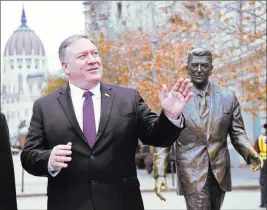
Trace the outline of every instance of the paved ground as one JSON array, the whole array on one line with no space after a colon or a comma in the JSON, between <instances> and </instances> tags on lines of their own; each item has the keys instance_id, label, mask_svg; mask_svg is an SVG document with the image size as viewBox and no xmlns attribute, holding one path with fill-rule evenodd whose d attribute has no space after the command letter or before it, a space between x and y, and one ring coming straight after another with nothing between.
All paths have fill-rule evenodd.
<instances>
[{"instance_id":1,"label":"paved ground","mask_svg":"<svg viewBox=\"0 0 267 210\"><path fill-rule=\"evenodd\" d=\"M13 156L15 172L16 186L17 195L20 196L31 194L36 194L45 195L46 192L47 178L43 177L36 177L29 174L26 171L22 170L21 164L20 162L19 155L15 155ZM259 187L258 182L259 172L253 172L248 168L232 168L232 179L233 189L258 189ZM148 174L146 170L138 170L138 177L141 185L140 187L143 192L152 191L154 186L154 180L152 174ZM174 176L174 180L172 179L172 175L168 173L167 181L171 190L175 190L176 184L175 180L176 176ZM22 178L24 175L24 183ZM23 185L24 184L24 188Z\"/></svg>"},{"instance_id":2,"label":"paved ground","mask_svg":"<svg viewBox=\"0 0 267 210\"><path fill-rule=\"evenodd\" d=\"M253 172L248 168L232 168L232 175L233 191L226 194L226 195L222 210L240 209L247 210L256 210L261 208L257 208L259 204L260 194L258 183L259 172ZM45 210L47 201L46 192L47 179L43 177L36 177L31 175L24 171L24 188L22 193L22 168L20 162L19 155L15 155L13 156L15 171L16 187L18 198L18 204L19 210ZM144 170L138 170L138 177L140 182L145 209L150 210L175 210L185 209L185 204L183 196L177 196L175 192L175 179L173 183L171 173L167 177L170 189L173 189L169 192L163 192L167 199L167 202L160 201L153 192L154 180L151 174L149 174ZM31 195L36 195L33 197L28 197Z\"/></svg>"},{"instance_id":3,"label":"paved ground","mask_svg":"<svg viewBox=\"0 0 267 210\"><path fill-rule=\"evenodd\" d=\"M260 194L257 190L247 191L238 190L227 193L223 205L222 210L259 210L263 208L258 208ZM179 210L186 209L185 202L182 196L178 196L173 192L167 192L163 194L167 197L167 202L163 202L158 199L154 193L147 192L149 193L142 193L144 204L146 210ZM22 197L18 198L18 210L46 210L46 205L47 199L44 195L40 197Z\"/></svg>"}]
</instances>

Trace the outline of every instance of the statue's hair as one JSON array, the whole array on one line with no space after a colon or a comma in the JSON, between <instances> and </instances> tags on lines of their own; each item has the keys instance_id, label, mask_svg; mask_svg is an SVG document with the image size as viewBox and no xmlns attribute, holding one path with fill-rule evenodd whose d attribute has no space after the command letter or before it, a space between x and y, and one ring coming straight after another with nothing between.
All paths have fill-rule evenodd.
<instances>
[{"instance_id":1,"label":"statue's hair","mask_svg":"<svg viewBox=\"0 0 267 210\"><path fill-rule=\"evenodd\" d=\"M211 51L204 49L200 48L196 48L192 50L188 53L187 59L187 63L188 63L192 60L193 56L208 56L208 58L210 61L211 63L212 61L212 55Z\"/></svg>"}]
</instances>

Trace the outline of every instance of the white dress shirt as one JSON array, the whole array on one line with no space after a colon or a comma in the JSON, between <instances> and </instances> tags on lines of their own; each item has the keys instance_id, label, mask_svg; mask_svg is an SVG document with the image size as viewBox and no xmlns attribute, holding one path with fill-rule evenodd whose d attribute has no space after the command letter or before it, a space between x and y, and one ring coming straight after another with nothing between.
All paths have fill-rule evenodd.
<instances>
[{"instance_id":1,"label":"white dress shirt","mask_svg":"<svg viewBox=\"0 0 267 210\"><path fill-rule=\"evenodd\" d=\"M77 87L69 82L70 89L70 93L73 106L76 118L81 129L83 132L83 105L85 98L83 95L86 90L80 89L82 88ZM98 85L93 88L89 90L93 93L92 98L94 110L95 120L96 133L98 132L99 122L100 122L101 106L101 99L100 86L100 82ZM56 176L60 171L60 169L56 170L51 166L50 157L49 160L48 165L48 169L49 173L53 176Z\"/></svg>"},{"instance_id":2,"label":"white dress shirt","mask_svg":"<svg viewBox=\"0 0 267 210\"><path fill-rule=\"evenodd\" d=\"M83 105L85 98L83 95L86 91L79 88L70 83L69 82L70 88L70 93L75 114L78 122L82 131L83 131ZM95 120L96 133L97 133L99 125L101 112L101 99L100 88L100 84L89 90L90 91L93 93L92 98L94 110Z\"/></svg>"},{"instance_id":3,"label":"white dress shirt","mask_svg":"<svg viewBox=\"0 0 267 210\"><path fill-rule=\"evenodd\" d=\"M73 105L76 118L80 126L81 130L83 130L83 105L85 98L83 95L86 91L82 89L77 87L69 82L71 99ZM100 84L89 90L93 93L92 98L94 110L95 117L96 133L97 133L99 126L101 111L101 99ZM50 174L54 177L59 173L61 169L59 169L55 170L51 165L50 159L49 157L48 166L48 170ZM176 120L169 119L170 121L178 127L182 128L183 126L183 118L180 117Z\"/></svg>"}]
</instances>

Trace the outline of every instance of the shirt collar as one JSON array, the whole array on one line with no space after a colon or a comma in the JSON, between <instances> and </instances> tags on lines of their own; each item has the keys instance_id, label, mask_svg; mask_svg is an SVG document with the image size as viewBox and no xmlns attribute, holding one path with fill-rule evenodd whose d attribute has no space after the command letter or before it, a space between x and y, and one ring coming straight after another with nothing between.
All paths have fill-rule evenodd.
<instances>
[{"instance_id":1,"label":"shirt collar","mask_svg":"<svg viewBox=\"0 0 267 210\"><path fill-rule=\"evenodd\" d=\"M205 86L205 91L206 95L209 95L210 96L212 92L212 86L210 81L208 81L208 83L206 87ZM199 89L194 86L193 85L192 91L197 94L203 95L204 91L203 91Z\"/></svg>"},{"instance_id":2,"label":"shirt collar","mask_svg":"<svg viewBox=\"0 0 267 210\"><path fill-rule=\"evenodd\" d=\"M69 81L70 90L72 95L75 97L79 97L79 98L83 97L84 92L88 91L88 90L84 90L74 85ZM97 97L97 98L100 97L100 83L96 85L96 86L89 90L89 92L90 90L93 94L93 95Z\"/></svg>"}]
</instances>

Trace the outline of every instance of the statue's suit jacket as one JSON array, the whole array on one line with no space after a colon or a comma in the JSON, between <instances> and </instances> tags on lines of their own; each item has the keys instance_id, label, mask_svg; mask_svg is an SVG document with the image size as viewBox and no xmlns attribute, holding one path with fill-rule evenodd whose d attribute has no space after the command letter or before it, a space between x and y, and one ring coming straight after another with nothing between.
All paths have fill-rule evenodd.
<instances>
[{"instance_id":1,"label":"statue's suit jacket","mask_svg":"<svg viewBox=\"0 0 267 210\"><path fill-rule=\"evenodd\" d=\"M0 209L3 210L17 210L16 190L15 181L14 168L11 151L9 134L8 125L4 114L1 113L0 118L0 166L1 170L0 175L0 187L1 191L0 196Z\"/></svg>"},{"instance_id":2,"label":"statue's suit jacket","mask_svg":"<svg viewBox=\"0 0 267 210\"><path fill-rule=\"evenodd\" d=\"M33 113L24 149L21 154L22 167L31 174L38 176L48 176L48 186L47 190L48 198L48 210L144 210L136 171L135 158L135 153L138 142L138 138L145 144L168 147L177 139L181 129L170 122L163 112L159 117L148 108L136 90L128 88L105 84L101 84L101 109L99 129L96 138L96 142L92 148L88 144L86 139L77 121L72 103L69 85L65 86L54 92L35 101L33 108ZM59 174L55 177L51 176L48 171L48 162L51 151L54 146L61 144L66 144L72 141L72 159L67 168L61 170Z\"/></svg>"},{"instance_id":3,"label":"statue's suit jacket","mask_svg":"<svg viewBox=\"0 0 267 210\"><path fill-rule=\"evenodd\" d=\"M253 147L246 134L242 117L239 103L234 93L228 88L218 86L210 82L211 92L211 101L209 111L209 118L206 129L203 128L203 123L199 115L194 99L192 98L185 107L183 112L185 119L186 128L182 131L174 145L175 149L176 165L178 179L177 180L177 188L178 194L182 195L194 193L198 192L204 185L206 181L210 162L211 169L221 188L225 191L231 191L231 168L229 151L227 145L227 138L228 134L234 147L249 165L251 158L256 158L256 152ZM166 160L169 154L170 148L157 148L158 153L155 153L155 163L154 161L155 176L166 176L165 172Z\"/></svg>"}]
</instances>

